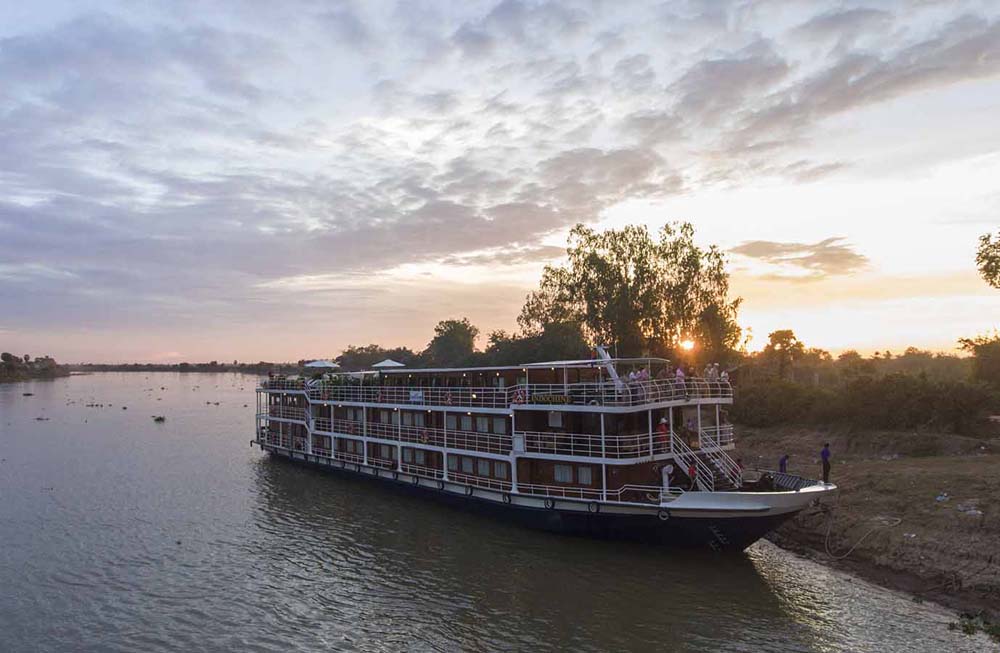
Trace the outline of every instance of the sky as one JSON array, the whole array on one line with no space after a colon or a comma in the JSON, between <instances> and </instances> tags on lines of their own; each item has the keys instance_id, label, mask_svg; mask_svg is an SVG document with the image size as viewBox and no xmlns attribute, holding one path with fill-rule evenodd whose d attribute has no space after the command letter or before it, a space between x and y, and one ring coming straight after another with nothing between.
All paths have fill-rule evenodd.
<instances>
[{"instance_id":1,"label":"sky","mask_svg":"<svg viewBox=\"0 0 1000 653\"><path fill-rule=\"evenodd\" d=\"M440 319L468 316L483 332L516 328L516 316L544 266L562 259L567 231L578 222L600 227L691 221L701 242L727 251L733 291L744 299L740 319L758 349L774 329L791 328L809 347L900 352L908 346L953 352L957 339L1000 327L1000 294L979 279L973 263L978 236L1000 227L1000 3L989 1L814 2L786 0L388 2L270 1L38 2L0 4L0 349L67 361L291 360L335 355L348 344L425 346Z\"/></svg>"}]
</instances>

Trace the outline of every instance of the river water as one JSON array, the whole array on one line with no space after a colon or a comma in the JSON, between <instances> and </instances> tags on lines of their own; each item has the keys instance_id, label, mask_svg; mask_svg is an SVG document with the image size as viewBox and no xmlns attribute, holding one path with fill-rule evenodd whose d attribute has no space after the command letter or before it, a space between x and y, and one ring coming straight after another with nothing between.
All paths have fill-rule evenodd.
<instances>
[{"instance_id":1,"label":"river water","mask_svg":"<svg viewBox=\"0 0 1000 653\"><path fill-rule=\"evenodd\" d=\"M981 651L993 648L985 636L967 637L947 629L953 613L835 572L762 542L742 556L691 555L648 546L584 540L530 531L396 493L375 483L343 478L273 459L248 445L254 430L254 378L242 375L107 373L0 386L0 651L480 651L505 650L644 651Z\"/></svg>"}]
</instances>

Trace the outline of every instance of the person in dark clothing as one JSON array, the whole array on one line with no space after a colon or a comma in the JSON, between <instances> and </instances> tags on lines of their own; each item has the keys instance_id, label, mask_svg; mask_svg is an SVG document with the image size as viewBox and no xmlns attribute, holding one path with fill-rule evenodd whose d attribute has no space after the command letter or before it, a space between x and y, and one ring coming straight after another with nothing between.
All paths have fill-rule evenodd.
<instances>
[{"instance_id":1,"label":"person in dark clothing","mask_svg":"<svg viewBox=\"0 0 1000 653\"><path fill-rule=\"evenodd\" d=\"M779 460L779 473L787 473L787 468L789 456L786 452Z\"/></svg>"},{"instance_id":2,"label":"person in dark clothing","mask_svg":"<svg viewBox=\"0 0 1000 653\"><path fill-rule=\"evenodd\" d=\"M823 474L823 480L824 484L829 484L830 462L831 453L829 447L830 447L829 443L825 443L823 448L821 451L821 455Z\"/></svg>"}]
</instances>

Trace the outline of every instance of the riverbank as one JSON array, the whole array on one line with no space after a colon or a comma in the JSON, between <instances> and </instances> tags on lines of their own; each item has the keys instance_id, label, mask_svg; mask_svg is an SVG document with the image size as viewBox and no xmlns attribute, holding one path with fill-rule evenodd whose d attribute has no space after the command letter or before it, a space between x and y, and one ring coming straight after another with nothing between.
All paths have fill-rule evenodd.
<instances>
[{"instance_id":1,"label":"riverbank","mask_svg":"<svg viewBox=\"0 0 1000 653\"><path fill-rule=\"evenodd\" d=\"M782 453L791 454L789 471L814 478L821 474L818 453L824 442L830 442L834 458L831 480L840 487L839 496L820 508L808 509L768 537L776 544L831 566L846 570L867 579L964 612L986 611L995 620L1000 617L1000 557L996 544L1000 539L1000 473L1000 440L996 437L980 439L944 434L787 427L767 429L737 428L738 449L747 467L775 468Z\"/></svg>"}]
</instances>

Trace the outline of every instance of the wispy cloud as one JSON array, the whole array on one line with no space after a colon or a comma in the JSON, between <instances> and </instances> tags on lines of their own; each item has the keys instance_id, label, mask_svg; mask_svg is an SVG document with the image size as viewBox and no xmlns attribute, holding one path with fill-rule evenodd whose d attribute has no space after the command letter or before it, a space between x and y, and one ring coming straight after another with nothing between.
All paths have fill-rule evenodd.
<instances>
[{"instance_id":1,"label":"wispy cloud","mask_svg":"<svg viewBox=\"0 0 1000 653\"><path fill-rule=\"evenodd\" d=\"M869 261L865 256L856 252L840 238L834 237L810 244L806 243L763 241L751 241L745 242L731 249L732 253L767 263L777 267L779 271L773 271L764 276L768 278L797 281L814 281L833 276L852 274L865 268Z\"/></svg>"}]
</instances>

